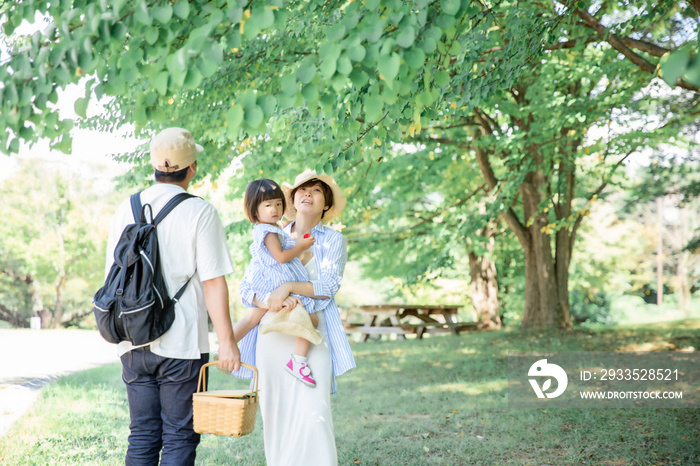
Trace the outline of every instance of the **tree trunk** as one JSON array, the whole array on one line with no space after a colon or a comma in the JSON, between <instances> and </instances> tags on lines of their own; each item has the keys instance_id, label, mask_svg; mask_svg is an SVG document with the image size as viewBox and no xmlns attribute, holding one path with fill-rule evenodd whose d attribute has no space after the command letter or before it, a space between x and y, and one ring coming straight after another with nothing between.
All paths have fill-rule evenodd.
<instances>
[{"instance_id":1,"label":"tree trunk","mask_svg":"<svg viewBox=\"0 0 700 466\"><path fill-rule=\"evenodd\" d=\"M663 235L663 198L659 197L657 200L657 220L658 224L657 251L657 262L656 266L657 280L657 306L661 306L663 302Z\"/></svg>"},{"instance_id":2,"label":"tree trunk","mask_svg":"<svg viewBox=\"0 0 700 466\"><path fill-rule=\"evenodd\" d=\"M471 284L471 297L480 327L486 329L494 329L502 327L499 312L498 287L496 277L496 267L494 262L484 255L478 256L473 252L469 251L469 257ZM492 253L494 245L493 230L487 226L477 234L488 238L488 243L487 250Z\"/></svg>"},{"instance_id":3,"label":"tree trunk","mask_svg":"<svg viewBox=\"0 0 700 466\"><path fill-rule=\"evenodd\" d=\"M525 252L526 302L522 325L526 327L557 327L569 330L572 326L569 308L568 293L569 233L565 230L559 230L556 248L556 259L553 253L551 237L548 225L549 221L546 213L539 212L538 206L542 199L541 188L544 184L543 175L539 172L531 172L521 186L521 191L525 216L529 222L527 241L521 243Z\"/></svg>"},{"instance_id":4,"label":"tree trunk","mask_svg":"<svg viewBox=\"0 0 700 466\"><path fill-rule=\"evenodd\" d=\"M54 314L52 320L52 327L57 329L61 327L61 325L63 318L63 293L65 288L66 282L66 275L65 270L62 270L57 282L56 287L56 297Z\"/></svg>"},{"instance_id":5,"label":"tree trunk","mask_svg":"<svg viewBox=\"0 0 700 466\"><path fill-rule=\"evenodd\" d=\"M63 223L62 221L63 215L59 215L59 224L56 228L56 232L59 242L59 256L58 260L59 264L59 275L56 282L56 297L54 313L52 321L53 325L52 326L57 329L61 327L63 315L63 295L67 280L66 265L66 259L65 242L62 227L63 229Z\"/></svg>"},{"instance_id":6,"label":"tree trunk","mask_svg":"<svg viewBox=\"0 0 700 466\"><path fill-rule=\"evenodd\" d=\"M687 243L685 208L680 207L680 225L679 227L680 239L679 243L681 248L678 254L677 269L677 273L678 285L677 290L679 310L684 313L685 317L690 320L691 316L690 307L690 290L687 269L687 262L686 258L689 254L684 249Z\"/></svg>"},{"instance_id":7,"label":"tree trunk","mask_svg":"<svg viewBox=\"0 0 700 466\"><path fill-rule=\"evenodd\" d=\"M553 255L551 237L548 228L548 213L539 211L539 204L543 199L542 191L545 191L546 181L542 172L534 171L528 174L520 186L520 191L526 225L523 225L511 207L503 212L504 219L521 244L524 253L525 265L525 306L522 327L557 327L568 330L572 327L568 297L568 266L573 234L566 232L567 240L562 243L570 247L560 253L558 244L556 261ZM475 152L479 167L490 189L496 189L497 182L486 151L476 145ZM479 131L469 130L472 137L477 142L480 135L488 135L487 125L479 111L475 110L475 114L481 122ZM537 148L533 146L529 148L534 158L538 159Z\"/></svg>"},{"instance_id":8,"label":"tree trunk","mask_svg":"<svg viewBox=\"0 0 700 466\"><path fill-rule=\"evenodd\" d=\"M44 306L43 300L36 284L33 279L27 279L31 281L26 282L29 284L32 302L32 314L41 318L41 328L48 328L51 323L51 315L50 311L46 308Z\"/></svg>"}]
</instances>

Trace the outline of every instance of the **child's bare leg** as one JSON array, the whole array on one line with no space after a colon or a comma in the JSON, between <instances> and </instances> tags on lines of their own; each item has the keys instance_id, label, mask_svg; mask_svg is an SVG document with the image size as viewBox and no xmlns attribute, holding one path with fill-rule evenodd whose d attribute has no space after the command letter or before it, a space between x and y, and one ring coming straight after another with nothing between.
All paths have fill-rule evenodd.
<instances>
[{"instance_id":1,"label":"child's bare leg","mask_svg":"<svg viewBox=\"0 0 700 466\"><path fill-rule=\"evenodd\" d=\"M294 354L297 356L301 356L303 357L307 356L311 343L307 340L298 336L296 339L295 350ZM318 317L315 312L314 313L308 314L315 329L318 327L319 321Z\"/></svg>"},{"instance_id":2,"label":"child's bare leg","mask_svg":"<svg viewBox=\"0 0 700 466\"><path fill-rule=\"evenodd\" d=\"M267 311L266 309L255 308L251 308L246 316L236 323L233 329L234 333L234 339L236 343L240 342L244 336L248 334L260 321L262 317Z\"/></svg>"},{"instance_id":3,"label":"child's bare leg","mask_svg":"<svg viewBox=\"0 0 700 466\"><path fill-rule=\"evenodd\" d=\"M297 356L306 357L311 344L308 340L297 336L295 346L294 355Z\"/></svg>"}]
</instances>

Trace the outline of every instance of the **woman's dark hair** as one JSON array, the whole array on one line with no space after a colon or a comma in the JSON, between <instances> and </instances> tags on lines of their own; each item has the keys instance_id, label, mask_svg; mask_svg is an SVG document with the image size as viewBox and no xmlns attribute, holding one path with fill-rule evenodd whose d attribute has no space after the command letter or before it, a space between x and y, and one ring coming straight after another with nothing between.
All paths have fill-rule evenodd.
<instances>
[{"instance_id":1,"label":"woman's dark hair","mask_svg":"<svg viewBox=\"0 0 700 466\"><path fill-rule=\"evenodd\" d=\"M157 182L175 183L182 182L186 177L189 166L185 168L174 172L165 172L157 170L154 170L155 180Z\"/></svg>"},{"instance_id":2,"label":"woman's dark hair","mask_svg":"<svg viewBox=\"0 0 700 466\"><path fill-rule=\"evenodd\" d=\"M286 202L284 194L278 184L269 179L258 179L249 183L246 189L244 197L244 205L246 214L249 220L253 223L259 222L257 211L260 204L265 201L277 199L281 199L284 212L286 209Z\"/></svg>"},{"instance_id":3,"label":"woman's dark hair","mask_svg":"<svg viewBox=\"0 0 700 466\"><path fill-rule=\"evenodd\" d=\"M322 219L326 212L332 208L334 200L333 192L329 185L317 178L314 178L310 180L303 183L294 189L290 194L290 201L293 204L295 194L301 187L305 188L320 184L322 191L324 195L325 207L329 208L324 210L321 217Z\"/></svg>"}]
</instances>

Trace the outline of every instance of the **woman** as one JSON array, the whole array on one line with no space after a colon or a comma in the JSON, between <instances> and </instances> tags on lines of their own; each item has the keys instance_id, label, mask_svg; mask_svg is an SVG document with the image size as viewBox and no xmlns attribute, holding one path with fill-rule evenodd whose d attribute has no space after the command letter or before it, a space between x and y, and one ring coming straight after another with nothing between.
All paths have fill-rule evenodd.
<instances>
[{"instance_id":1,"label":"woman","mask_svg":"<svg viewBox=\"0 0 700 466\"><path fill-rule=\"evenodd\" d=\"M244 303L276 312L297 298L289 297L292 293L313 298L314 308L307 311L317 313L319 321L318 329L324 339L320 344L312 347L308 355L308 364L313 367L317 386L313 389L297 382L283 369L295 342L294 337L279 333L258 334L257 327L241 341L241 361L258 366L260 377L260 404L263 421L265 452L268 465L337 465L337 455L331 413L330 394L337 391L336 377L356 366L347 340L334 297L340 286L347 257L345 237L325 225L344 210L346 200L335 181L329 176L307 170L297 177L293 185L284 184L283 189L288 197L288 208L284 215L293 221L284 230L296 241L309 234L317 239L312 248L300 256L307 274L307 281L287 282L272 292L269 297L255 295L255 290L245 287L240 288ZM247 370L241 370L241 376L250 376ZM263 319L270 318L275 315L268 312Z\"/></svg>"}]
</instances>

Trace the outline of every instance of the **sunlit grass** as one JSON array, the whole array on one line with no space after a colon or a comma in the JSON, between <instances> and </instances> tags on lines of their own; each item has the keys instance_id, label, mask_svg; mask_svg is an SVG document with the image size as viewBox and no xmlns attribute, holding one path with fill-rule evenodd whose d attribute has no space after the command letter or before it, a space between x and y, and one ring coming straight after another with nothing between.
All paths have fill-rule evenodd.
<instances>
[{"instance_id":1,"label":"sunlit grass","mask_svg":"<svg viewBox=\"0 0 700 466\"><path fill-rule=\"evenodd\" d=\"M340 464L397 465L511 464L516 465L605 464L609 465L696 464L700 461L700 413L690 409L509 409L507 402L507 355L509 351L628 351L648 348L677 351L700 348L700 320L693 320L561 332L516 329L400 341L373 341L352 345L359 367L340 378L340 393L333 396L333 412ZM128 409L119 365L112 365L64 378L46 387L37 405L0 442L0 464L122 464L128 432ZM264 465L261 422L258 416L255 432L247 437L234 438L205 435L198 450L198 465L235 464ZM241 382L213 372L212 388Z\"/></svg>"}]
</instances>

